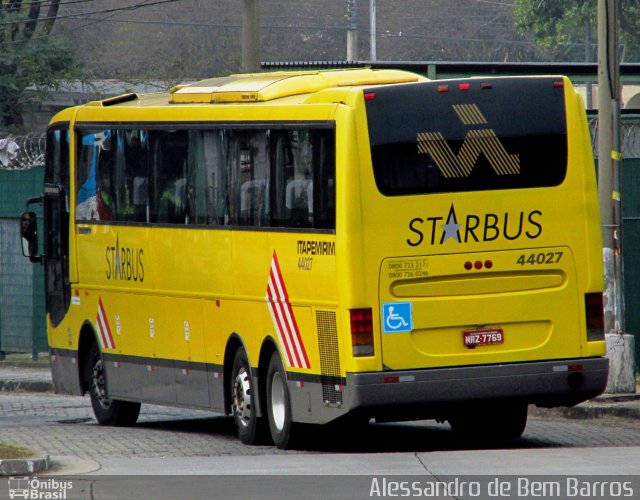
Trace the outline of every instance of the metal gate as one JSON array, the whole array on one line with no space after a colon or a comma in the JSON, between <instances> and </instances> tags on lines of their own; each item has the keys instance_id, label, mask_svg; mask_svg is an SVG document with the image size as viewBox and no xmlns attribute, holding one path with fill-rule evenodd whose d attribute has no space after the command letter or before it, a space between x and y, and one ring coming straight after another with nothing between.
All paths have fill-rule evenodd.
<instances>
[{"instance_id":1,"label":"metal gate","mask_svg":"<svg viewBox=\"0 0 640 500\"><path fill-rule=\"evenodd\" d=\"M22 256L20 244L19 217L25 206L25 200L42 192L44 168L32 168L25 170L0 170L0 358L11 352L31 352L33 357L37 358L38 353L48 351L46 332L44 296L44 277L42 266L32 263ZM41 213L38 218L42 220Z\"/></svg>"}]
</instances>

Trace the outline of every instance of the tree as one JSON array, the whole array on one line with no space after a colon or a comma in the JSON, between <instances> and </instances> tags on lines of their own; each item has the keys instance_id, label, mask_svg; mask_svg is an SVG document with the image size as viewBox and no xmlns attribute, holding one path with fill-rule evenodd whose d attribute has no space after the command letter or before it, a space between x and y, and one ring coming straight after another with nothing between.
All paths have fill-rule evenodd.
<instances>
[{"instance_id":1,"label":"tree","mask_svg":"<svg viewBox=\"0 0 640 500\"><path fill-rule=\"evenodd\" d=\"M548 48L560 48L564 49L566 59L572 58L582 60L579 54L584 54L584 47L587 30L594 29L597 24L597 0L515 0L515 21L519 32L533 31L539 44ZM640 2L636 0L618 0L621 40L623 45L622 60L628 60L637 57L640 46Z\"/></svg>"},{"instance_id":2,"label":"tree","mask_svg":"<svg viewBox=\"0 0 640 500\"><path fill-rule=\"evenodd\" d=\"M57 39L49 35L57 17L60 0L0 0L0 69L0 130L20 131L22 124L22 110L28 99L26 89L33 85L42 93L58 87L60 79L80 76L80 69L72 53Z\"/></svg>"}]
</instances>

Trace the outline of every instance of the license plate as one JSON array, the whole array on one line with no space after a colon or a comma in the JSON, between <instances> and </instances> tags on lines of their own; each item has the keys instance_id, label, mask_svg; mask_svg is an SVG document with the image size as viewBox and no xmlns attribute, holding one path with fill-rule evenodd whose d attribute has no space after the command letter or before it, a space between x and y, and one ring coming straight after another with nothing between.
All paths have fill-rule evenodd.
<instances>
[{"instance_id":1,"label":"license plate","mask_svg":"<svg viewBox=\"0 0 640 500\"><path fill-rule=\"evenodd\" d=\"M468 330L463 332L463 341L465 346L469 348L474 348L478 346L500 344L504 343L504 333L502 329L481 329L477 330Z\"/></svg>"}]
</instances>

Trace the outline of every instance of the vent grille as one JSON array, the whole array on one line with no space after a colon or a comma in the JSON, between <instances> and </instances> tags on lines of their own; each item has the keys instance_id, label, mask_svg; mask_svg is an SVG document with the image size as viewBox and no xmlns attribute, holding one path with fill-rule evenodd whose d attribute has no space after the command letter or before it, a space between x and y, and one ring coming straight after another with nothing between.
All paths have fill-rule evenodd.
<instances>
[{"instance_id":1,"label":"vent grille","mask_svg":"<svg viewBox=\"0 0 640 500\"><path fill-rule=\"evenodd\" d=\"M332 311L316 311L316 323L320 356L321 380L322 385L323 399L325 403L334 404L342 404L343 400L339 354L339 347L336 317L336 313Z\"/></svg>"}]
</instances>

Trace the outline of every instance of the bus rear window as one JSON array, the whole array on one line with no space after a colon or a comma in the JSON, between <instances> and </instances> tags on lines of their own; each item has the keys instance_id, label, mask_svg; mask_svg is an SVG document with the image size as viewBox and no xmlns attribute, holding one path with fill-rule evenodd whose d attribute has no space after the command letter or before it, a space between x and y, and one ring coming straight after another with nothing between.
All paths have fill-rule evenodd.
<instances>
[{"instance_id":1,"label":"bus rear window","mask_svg":"<svg viewBox=\"0 0 640 500\"><path fill-rule=\"evenodd\" d=\"M392 86L365 90L367 115L373 168L377 186L382 194L389 196L434 193L513 189L556 186L563 182L567 168L567 139L564 91L561 78L537 77L533 78L500 78L429 82L417 84Z\"/></svg>"}]
</instances>

